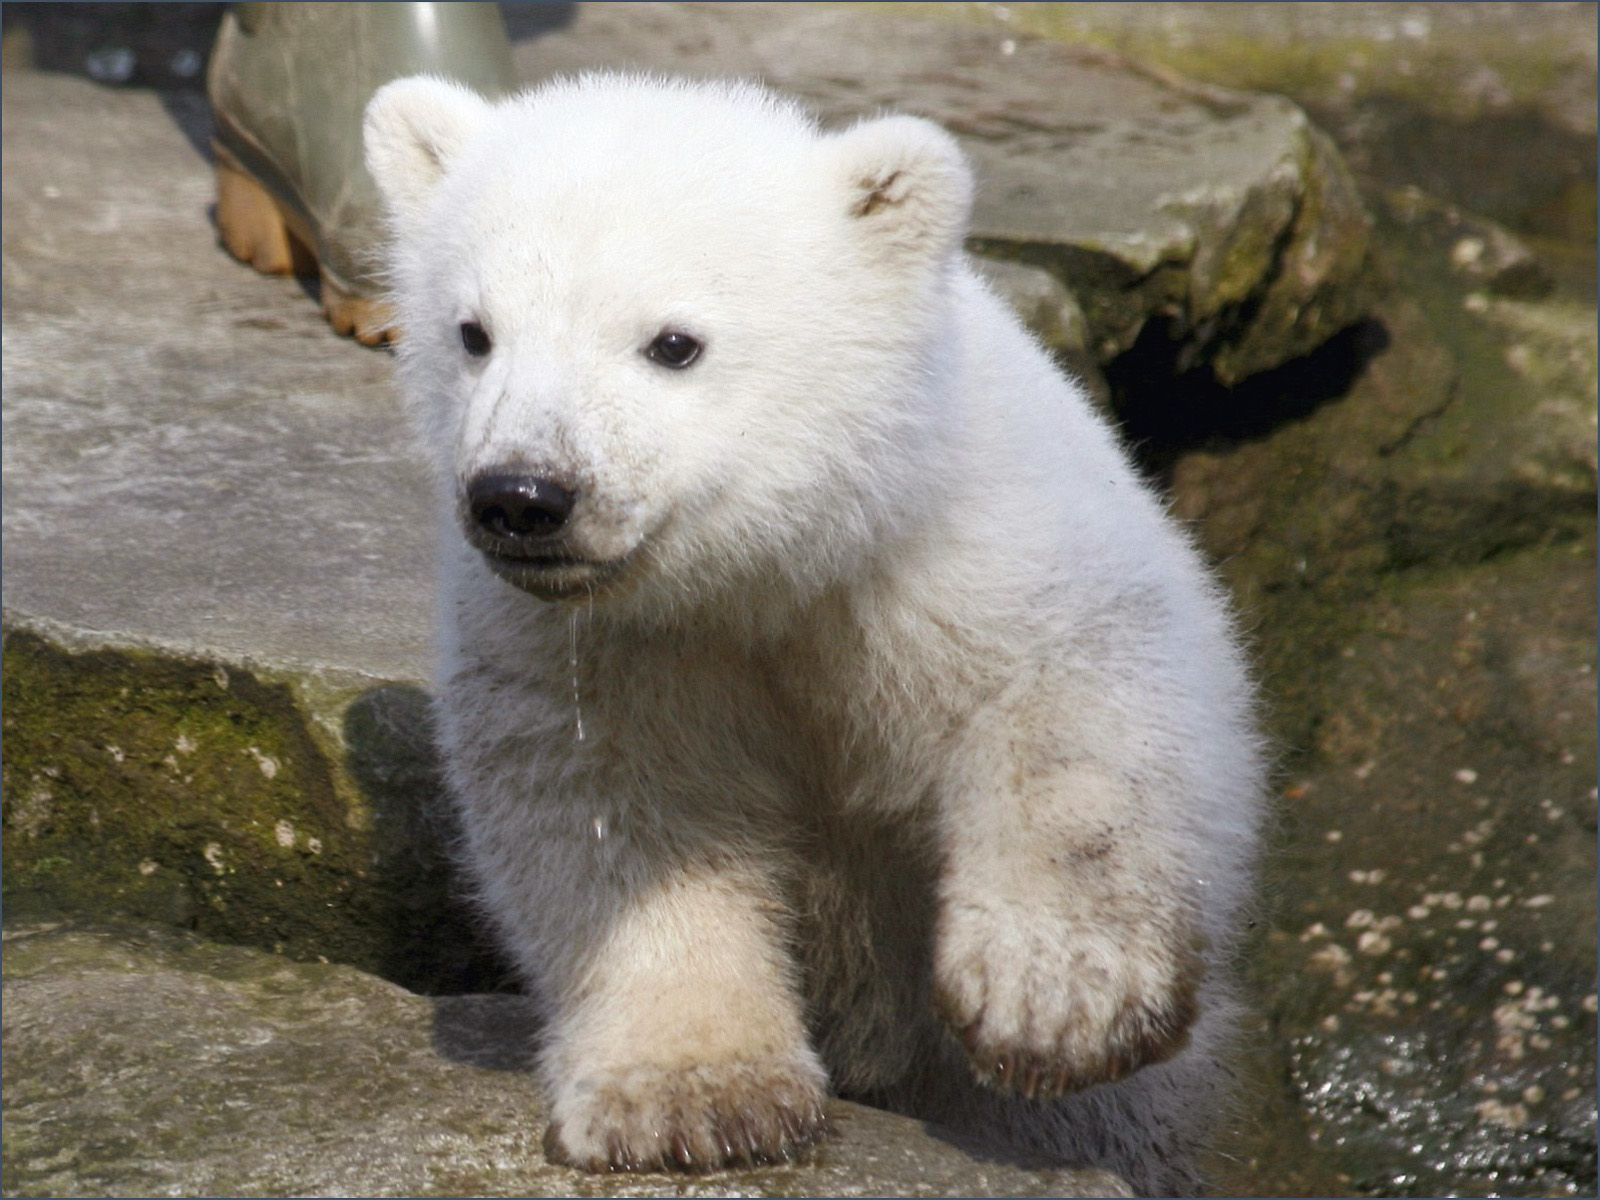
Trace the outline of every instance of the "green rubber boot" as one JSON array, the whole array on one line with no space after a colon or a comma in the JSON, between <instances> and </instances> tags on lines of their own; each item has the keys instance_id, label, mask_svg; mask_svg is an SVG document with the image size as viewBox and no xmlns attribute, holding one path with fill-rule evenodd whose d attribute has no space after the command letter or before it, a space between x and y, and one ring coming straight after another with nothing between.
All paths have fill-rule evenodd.
<instances>
[{"instance_id":1,"label":"green rubber boot","mask_svg":"<svg viewBox=\"0 0 1600 1200\"><path fill-rule=\"evenodd\" d=\"M380 200L363 164L362 117L370 96L389 79L424 72L456 79L491 97L517 86L509 45L496 3L246 3L234 5L224 17L210 61L207 86L213 114L217 185L216 219L223 244L233 256L265 273L319 275L323 311L334 329L372 346L395 335L376 280L382 233Z\"/></svg>"}]
</instances>

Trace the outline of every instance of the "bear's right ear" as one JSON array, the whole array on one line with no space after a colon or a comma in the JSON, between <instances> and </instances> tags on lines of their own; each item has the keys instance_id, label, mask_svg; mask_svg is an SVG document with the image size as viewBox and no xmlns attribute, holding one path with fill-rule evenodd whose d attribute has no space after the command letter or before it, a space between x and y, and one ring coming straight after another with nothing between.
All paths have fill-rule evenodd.
<instances>
[{"instance_id":1,"label":"bear's right ear","mask_svg":"<svg viewBox=\"0 0 1600 1200\"><path fill-rule=\"evenodd\" d=\"M367 106L364 122L365 163L393 217L408 221L417 213L466 141L486 122L491 107L482 97L460 84L431 76L415 76L392 81L377 91Z\"/></svg>"}]
</instances>

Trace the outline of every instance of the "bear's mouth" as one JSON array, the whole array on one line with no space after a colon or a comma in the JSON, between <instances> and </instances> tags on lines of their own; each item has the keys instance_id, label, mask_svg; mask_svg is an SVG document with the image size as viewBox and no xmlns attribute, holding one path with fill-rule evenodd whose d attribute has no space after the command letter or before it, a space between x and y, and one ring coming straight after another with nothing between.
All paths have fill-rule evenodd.
<instances>
[{"instance_id":1,"label":"bear's mouth","mask_svg":"<svg viewBox=\"0 0 1600 1200\"><path fill-rule=\"evenodd\" d=\"M591 595L615 575L623 565L622 560L598 561L553 554L549 555L509 556L485 549L480 551L486 564L499 578L538 598L546 600L560 600L582 595Z\"/></svg>"}]
</instances>

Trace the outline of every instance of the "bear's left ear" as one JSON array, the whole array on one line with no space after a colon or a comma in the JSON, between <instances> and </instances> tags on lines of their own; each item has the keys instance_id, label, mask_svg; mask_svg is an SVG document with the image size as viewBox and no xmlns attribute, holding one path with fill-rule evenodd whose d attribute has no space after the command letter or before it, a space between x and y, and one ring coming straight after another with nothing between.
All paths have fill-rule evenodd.
<instances>
[{"instance_id":1,"label":"bear's left ear","mask_svg":"<svg viewBox=\"0 0 1600 1200\"><path fill-rule=\"evenodd\" d=\"M844 187L843 203L848 218L857 223L864 237L875 240L891 258L939 258L959 247L968 226L973 191L972 173L955 139L935 123L911 116L892 116L864 122L833 137L831 149Z\"/></svg>"},{"instance_id":2,"label":"bear's left ear","mask_svg":"<svg viewBox=\"0 0 1600 1200\"><path fill-rule=\"evenodd\" d=\"M409 221L415 216L464 144L485 124L491 111L489 103L473 91L452 81L426 75L398 79L380 88L367 105L363 133L366 165L393 217Z\"/></svg>"}]
</instances>

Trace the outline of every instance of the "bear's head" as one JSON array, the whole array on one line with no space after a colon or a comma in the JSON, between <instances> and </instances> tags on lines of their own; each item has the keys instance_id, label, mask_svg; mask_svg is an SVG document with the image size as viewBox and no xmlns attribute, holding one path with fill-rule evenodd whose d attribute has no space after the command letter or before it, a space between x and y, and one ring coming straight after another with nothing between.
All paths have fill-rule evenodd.
<instances>
[{"instance_id":1,"label":"bear's head","mask_svg":"<svg viewBox=\"0 0 1600 1200\"><path fill-rule=\"evenodd\" d=\"M972 177L954 140L931 122L897 115L828 134L795 106L751 85L585 75L494 105L455 84L423 76L393 82L377 92L366 113L367 163L391 213L391 292L402 331L397 350L402 381L434 465L467 539L499 578L545 600L582 596L659 611L810 594L865 567L884 540L902 535L939 497L937 445L953 414L948 400L961 333L951 301L971 199Z\"/></svg>"}]
</instances>

